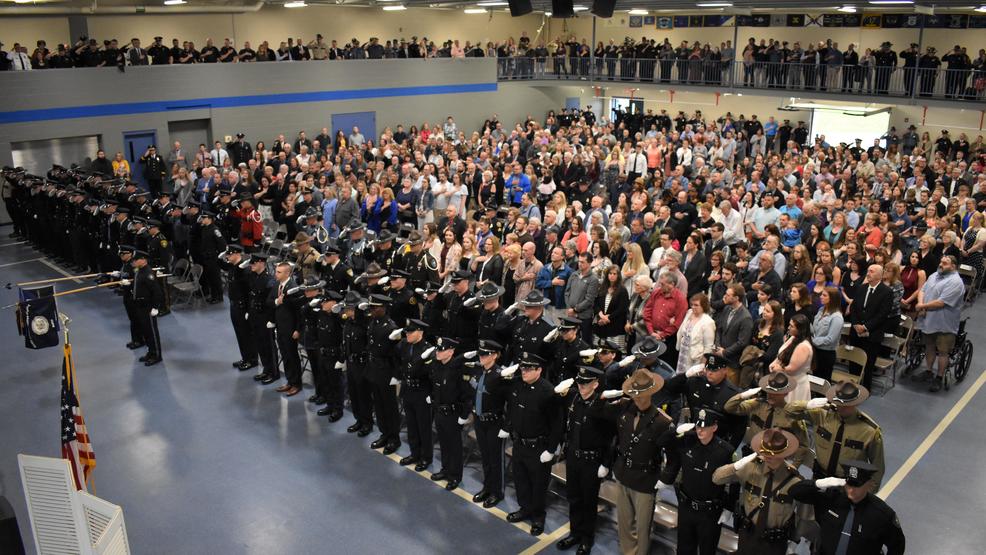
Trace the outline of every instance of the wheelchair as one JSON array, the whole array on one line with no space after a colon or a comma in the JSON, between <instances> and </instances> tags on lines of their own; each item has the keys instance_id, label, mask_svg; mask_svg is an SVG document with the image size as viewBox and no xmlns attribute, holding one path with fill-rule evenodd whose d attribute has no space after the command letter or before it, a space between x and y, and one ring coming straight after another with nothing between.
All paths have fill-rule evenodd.
<instances>
[{"instance_id":1,"label":"wheelchair","mask_svg":"<svg viewBox=\"0 0 986 555\"><path fill-rule=\"evenodd\" d=\"M966 328L968 316L961 320L956 337L955 344L949 355L949 359L943 379L943 388L948 391L953 380L957 383L963 381L967 374L973 358L974 345L967 335ZM915 329L913 334L911 343L907 348L906 371L911 372L920 367L925 359L925 345L923 335L920 330Z\"/></svg>"}]
</instances>

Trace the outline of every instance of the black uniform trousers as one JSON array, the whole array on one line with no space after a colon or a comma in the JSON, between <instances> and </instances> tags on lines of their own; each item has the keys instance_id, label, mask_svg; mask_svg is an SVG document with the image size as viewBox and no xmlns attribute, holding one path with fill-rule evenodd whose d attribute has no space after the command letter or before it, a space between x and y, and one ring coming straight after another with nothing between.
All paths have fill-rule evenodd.
<instances>
[{"instance_id":1,"label":"black uniform trousers","mask_svg":"<svg viewBox=\"0 0 986 555\"><path fill-rule=\"evenodd\" d=\"M426 390L401 386L401 398L403 405L407 428L407 439L410 449L411 456L421 462L430 464L433 459L434 448L432 434L432 420L431 407L428 401L429 394Z\"/></svg>"},{"instance_id":2,"label":"black uniform trousers","mask_svg":"<svg viewBox=\"0 0 986 555\"><path fill-rule=\"evenodd\" d=\"M245 307L231 300L230 305L230 316L242 362L257 362L258 358L258 353L257 342L254 341L253 334L250 328L249 322L246 317L247 312Z\"/></svg>"},{"instance_id":3,"label":"black uniform trousers","mask_svg":"<svg viewBox=\"0 0 986 555\"><path fill-rule=\"evenodd\" d=\"M566 495L569 505L571 535L579 538L582 543L593 544L598 506L598 502L601 480L598 476L598 469L600 465L600 457L577 458L574 452L568 451L566 455Z\"/></svg>"},{"instance_id":4,"label":"black uniform trousers","mask_svg":"<svg viewBox=\"0 0 986 555\"><path fill-rule=\"evenodd\" d=\"M462 427L457 423L458 412L451 409L443 410L442 407L436 407L435 422L441 454L441 471L445 473L450 480L461 481L464 462L463 453Z\"/></svg>"},{"instance_id":5,"label":"black uniform trousers","mask_svg":"<svg viewBox=\"0 0 986 555\"><path fill-rule=\"evenodd\" d=\"M149 341L145 339L141 329L139 325L133 301L125 296L123 302L124 306L130 325L131 342L143 345L148 343Z\"/></svg>"},{"instance_id":6,"label":"black uniform trousers","mask_svg":"<svg viewBox=\"0 0 986 555\"><path fill-rule=\"evenodd\" d=\"M755 526L744 529L738 530L738 546L737 555L783 555L787 554L788 540L767 541L761 537Z\"/></svg>"},{"instance_id":7,"label":"black uniform trousers","mask_svg":"<svg viewBox=\"0 0 986 555\"><path fill-rule=\"evenodd\" d=\"M374 422L373 411L373 386L365 377L365 371L366 362L361 354L358 358L352 358L347 362L346 373L346 383L352 411L357 423L366 428L372 428Z\"/></svg>"},{"instance_id":8,"label":"black uniform trousers","mask_svg":"<svg viewBox=\"0 0 986 555\"><path fill-rule=\"evenodd\" d=\"M161 358L161 351L160 338L158 332L157 321L157 317L150 314L152 307L134 303L133 306L133 312L141 337L145 338L145 343L148 348L147 356L151 358Z\"/></svg>"},{"instance_id":9,"label":"black uniform trousers","mask_svg":"<svg viewBox=\"0 0 986 555\"><path fill-rule=\"evenodd\" d=\"M721 532L721 526L718 522L722 510L697 511L685 504L678 504L677 555L716 555Z\"/></svg>"},{"instance_id":10,"label":"black uniform trousers","mask_svg":"<svg viewBox=\"0 0 986 555\"><path fill-rule=\"evenodd\" d=\"M200 281L203 287L205 295L210 299L221 299L223 291L222 280L219 266L215 257L209 256L204 256L201 264L203 271Z\"/></svg>"},{"instance_id":11,"label":"black uniform trousers","mask_svg":"<svg viewBox=\"0 0 986 555\"><path fill-rule=\"evenodd\" d=\"M551 463L540 463L540 455L547 447L546 441L537 441L535 448L525 445L515 437L513 449L512 466L518 502L521 511L534 522L544 522L546 513L546 503L547 491L550 479Z\"/></svg>"},{"instance_id":12,"label":"black uniform trousers","mask_svg":"<svg viewBox=\"0 0 986 555\"><path fill-rule=\"evenodd\" d=\"M318 386L317 384L318 380L320 353L320 348L307 348L306 346L305 350L308 361L309 368L312 374L313 381L316 385L316 394L318 394Z\"/></svg>"},{"instance_id":13,"label":"black uniform trousers","mask_svg":"<svg viewBox=\"0 0 986 555\"><path fill-rule=\"evenodd\" d=\"M373 406L377 416L377 426L382 436L390 442L399 444L400 418L399 407L395 387L388 384L371 383L373 400Z\"/></svg>"},{"instance_id":14,"label":"black uniform trousers","mask_svg":"<svg viewBox=\"0 0 986 555\"><path fill-rule=\"evenodd\" d=\"M261 314L255 314L254 317L248 320L259 357L264 373L276 379L280 378L280 371L278 366L277 351L274 345L274 330L266 326L267 323Z\"/></svg>"},{"instance_id":15,"label":"black uniform trousers","mask_svg":"<svg viewBox=\"0 0 986 555\"><path fill-rule=\"evenodd\" d=\"M302 389L302 372L297 340L291 337L291 333L288 329L283 332L279 330L276 336L277 344L280 355L283 360L285 376L289 385Z\"/></svg>"},{"instance_id":16,"label":"black uniform trousers","mask_svg":"<svg viewBox=\"0 0 986 555\"><path fill-rule=\"evenodd\" d=\"M475 429L480 452L483 471L483 489L502 498L504 494L504 450L503 439L499 438L498 434L502 426L502 419L497 419L486 422L480 421L477 416L475 423Z\"/></svg>"},{"instance_id":17,"label":"black uniform trousers","mask_svg":"<svg viewBox=\"0 0 986 555\"><path fill-rule=\"evenodd\" d=\"M323 348L319 352L317 368L313 365L313 377L315 384L316 395L323 397L326 401L327 409L343 411L344 405L342 374L341 369L336 367L337 359L327 350Z\"/></svg>"}]
</instances>

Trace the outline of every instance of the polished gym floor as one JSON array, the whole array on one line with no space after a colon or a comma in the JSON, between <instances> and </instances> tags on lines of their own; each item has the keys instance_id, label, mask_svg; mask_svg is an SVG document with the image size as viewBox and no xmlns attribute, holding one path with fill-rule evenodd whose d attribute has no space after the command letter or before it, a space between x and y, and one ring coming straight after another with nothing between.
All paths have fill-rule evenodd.
<instances>
[{"instance_id":1,"label":"polished gym floor","mask_svg":"<svg viewBox=\"0 0 986 555\"><path fill-rule=\"evenodd\" d=\"M96 455L95 494L123 507L130 543L135 554L482 553L556 552L553 542L566 534L568 510L563 498L552 494L545 535L538 539L503 518L516 506L511 488L499 508L487 511L468 500L479 488L477 459L470 459L459 494L446 492L443 487L368 447L375 434L362 439L345 432L350 416L332 425L305 401L311 389L289 400L229 366L238 358L226 305L179 307L159 322L165 362L148 369L136 360L141 353L127 350L128 326L120 298L108 291L100 290L59 298L59 310L69 315L79 392ZM897 511L912 554L979 554L986 543L986 528L982 527L986 478L980 461L986 454L982 432L986 427L986 392L979 390L986 378L986 300L968 310L973 319L967 329L978 350L967 378L947 392L933 394L905 379L883 397L875 395L863 406L885 432L888 501ZM28 350L16 333L12 309L0 337L4 359L0 369L0 494L12 500L29 553L34 551L16 460L17 453L59 457L59 409L61 349ZM0 284L59 277L62 269L27 245L6 237L0 241ZM595 553L617 553L615 510L602 515ZM653 553L673 553L673 532L656 531ZM16 289L0 289L0 305L16 302ZM90 284L69 281L58 284L61 291ZM440 469L438 456L431 470Z\"/></svg>"}]
</instances>

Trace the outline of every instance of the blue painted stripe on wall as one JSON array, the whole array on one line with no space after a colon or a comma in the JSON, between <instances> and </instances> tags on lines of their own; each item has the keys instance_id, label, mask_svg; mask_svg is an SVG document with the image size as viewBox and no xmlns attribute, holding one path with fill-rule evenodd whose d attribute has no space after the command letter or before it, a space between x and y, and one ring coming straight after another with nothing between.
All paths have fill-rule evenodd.
<instances>
[{"instance_id":1,"label":"blue painted stripe on wall","mask_svg":"<svg viewBox=\"0 0 986 555\"><path fill-rule=\"evenodd\" d=\"M295 103L336 101L405 96L419 96L464 93L496 92L498 83L488 83L464 84L350 90L305 92L262 95L218 97L180 100L139 102L0 112L0 124L20 123L50 120L112 116L209 108L230 108Z\"/></svg>"}]
</instances>

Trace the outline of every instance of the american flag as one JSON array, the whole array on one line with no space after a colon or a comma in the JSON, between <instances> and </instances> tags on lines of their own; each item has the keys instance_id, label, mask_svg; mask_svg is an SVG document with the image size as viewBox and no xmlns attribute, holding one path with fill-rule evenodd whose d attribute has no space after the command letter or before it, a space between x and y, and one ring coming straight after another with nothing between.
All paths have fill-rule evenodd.
<instances>
[{"instance_id":1,"label":"american flag","mask_svg":"<svg viewBox=\"0 0 986 555\"><path fill-rule=\"evenodd\" d=\"M96 464L85 422L80 408L75 386L74 364L72 360L71 345L66 341L64 345L64 353L62 379L61 414L61 424L62 456L71 463L76 486L80 490L87 489L87 483L91 473Z\"/></svg>"}]
</instances>

